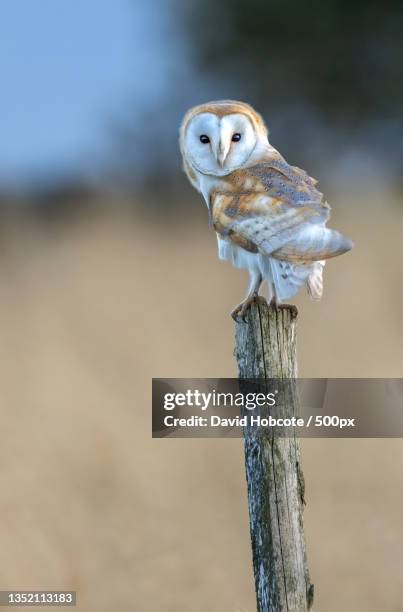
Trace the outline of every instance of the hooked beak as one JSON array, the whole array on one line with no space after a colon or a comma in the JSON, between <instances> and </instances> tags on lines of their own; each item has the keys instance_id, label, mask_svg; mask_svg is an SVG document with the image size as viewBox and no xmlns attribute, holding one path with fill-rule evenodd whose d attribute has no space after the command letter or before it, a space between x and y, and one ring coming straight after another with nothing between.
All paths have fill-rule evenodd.
<instances>
[{"instance_id":1,"label":"hooked beak","mask_svg":"<svg viewBox=\"0 0 403 612\"><path fill-rule=\"evenodd\" d=\"M227 156L229 151L229 144L225 144L222 140L220 140L216 156L217 161L221 167L223 167Z\"/></svg>"}]
</instances>

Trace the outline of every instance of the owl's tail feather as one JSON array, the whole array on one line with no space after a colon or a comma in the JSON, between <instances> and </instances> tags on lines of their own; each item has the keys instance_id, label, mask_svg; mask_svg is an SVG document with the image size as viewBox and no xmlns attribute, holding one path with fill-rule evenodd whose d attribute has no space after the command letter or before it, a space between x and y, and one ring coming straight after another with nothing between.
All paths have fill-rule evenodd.
<instances>
[{"instance_id":1,"label":"owl's tail feather","mask_svg":"<svg viewBox=\"0 0 403 612\"><path fill-rule=\"evenodd\" d=\"M312 270L308 278L307 283L307 290L310 297L314 300L320 300L323 295L323 272L325 260L316 262L312 266Z\"/></svg>"}]
</instances>

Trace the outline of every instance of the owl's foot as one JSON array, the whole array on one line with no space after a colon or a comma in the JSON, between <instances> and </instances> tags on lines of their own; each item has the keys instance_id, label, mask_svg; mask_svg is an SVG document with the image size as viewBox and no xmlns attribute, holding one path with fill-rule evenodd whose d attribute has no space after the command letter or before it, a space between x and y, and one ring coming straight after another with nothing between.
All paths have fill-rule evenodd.
<instances>
[{"instance_id":1,"label":"owl's foot","mask_svg":"<svg viewBox=\"0 0 403 612\"><path fill-rule=\"evenodd\" d=\"M232 318L236 321L242 320L244 323L246 320L246 314L248 310L252 304L267 304L265 298L257 294L253 294L247 298L232 310L231 314Z\"/></svg>"},{"instance_id":2,"label":"owl's foot","mask_svg":"<svg viewBox=\"0 0 403 612\"><path fill-rule=\"evenodd\" d=\"M269 308L270 306L278 311L279 309L290 310L293 316L297 316L298 310L296 306L291 304L283 303L282 303L275 297L274 296L270 302Z\"/></svg>"}]
</instances>

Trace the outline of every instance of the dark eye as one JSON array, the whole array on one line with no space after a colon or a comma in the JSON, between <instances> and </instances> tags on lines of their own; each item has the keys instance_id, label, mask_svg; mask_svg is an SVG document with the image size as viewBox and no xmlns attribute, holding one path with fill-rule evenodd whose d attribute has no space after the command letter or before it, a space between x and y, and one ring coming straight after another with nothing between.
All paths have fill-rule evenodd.
<instances>
[{"instance_id":1,"label":"dark eye","mask_svg":"<svg viewBox=\"0 0 403 612\"><path fill-rule=\"evenodd\" d=\"M241 134L239 133L234 133L232 137L232 141L235 142L237 142L241 140Z\"/></svg>"},{"instance_id":2,"label":"dark eye","mask_svg":"<svg viewBox=\"0 0 403 612\"><path fill-rule=\"evenodd\" d=\"M207 144L211 141L210 140L208 136L203 134L203 135L200 136L200 140L203 144Z\"/></svg>"}]
</instances>

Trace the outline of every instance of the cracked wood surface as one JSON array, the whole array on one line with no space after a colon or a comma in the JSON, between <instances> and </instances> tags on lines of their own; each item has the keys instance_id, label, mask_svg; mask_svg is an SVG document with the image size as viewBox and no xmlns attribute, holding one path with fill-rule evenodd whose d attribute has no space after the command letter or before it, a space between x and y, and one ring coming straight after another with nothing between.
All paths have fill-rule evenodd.
<instances>
[{"instance_id":1,"label":"cracked wood surface","mask_svg":"<svg viewBox=\"0 0 403 612\"><path fill-rule=\"evenodd\" d=\"M287 437L276 437L263 428L245 427L244 432L245 461L254 574L258 612L302 612L312 609L313 591L308 568L303 524L304 482L301 464L299 442L295 435ZM283 306L278 309L261 303L252 305L247 314L246 322L236 322L236 344L235 355L238 363L239 377L245 379L257 378L262 379L262 385L270 385L271 378L295 378L297 374L296 347L296 332L297 310L294 306ZM293 416L297 410L297 401L294 392L280 408L281 416Z\"/></svg>"}]
</instances>

